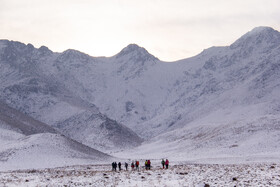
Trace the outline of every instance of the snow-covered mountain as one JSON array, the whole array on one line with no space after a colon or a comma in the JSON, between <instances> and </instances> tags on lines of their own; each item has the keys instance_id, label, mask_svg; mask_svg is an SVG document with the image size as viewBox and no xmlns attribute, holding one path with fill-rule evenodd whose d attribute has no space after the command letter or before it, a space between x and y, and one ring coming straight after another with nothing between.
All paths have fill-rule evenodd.
<instances>
[{"instance_id":1,"label":"snow-covered mountain","mask_svg":"<svg viewBox=\"0 0 280 187\"><path fill-rule=\"evenodd\" d=\"M153 158L167 157L181 160L219 158L219 163L224 158L239 157L245 160L253 160L259 158L266 160L279 158L280 128L280 50L280 33L271 28L261 27L254 29L243 36L230 46L224 47L213 47L205 50L197 56L177 62L169 70L176 73L178 78L170 89L170 95L164 103L160 113L150 120L144 123L143 126L150 129L151 134L164 133L151 139L134 151L124 154L129 157L132 153L138 156L142 154L144 158L147 154Z\"/></svg>"},{"instance_id":2,"label":"snow-covered mountain","mask_svg":"<svg viewBox=\"0 0 280 187\"><path fill-rule=\"evenodd\" d=\"M0 101L0 170L35 168L55 167L76 164L88 164L104 162L112 158L108 155L100 152L62 135L56 132L53 128L18 111L8 106L4 103Z\"/></svg>"},{"instance_id":3,"label":"snow-covered mountain","mask_svg":"<svg viewBox=\"0 0 280 187\"><path fill-rule=\"evenodd\" d=\"M134 146L139 145L141 139L131 130L115 121L100 113L97 107L86 99L93 96L89 89L87 90L81 86L79 81L72 75L81 65L81 69L87 69L87 63L94 65L94 59L86 55L74 50L67 50L61 54L52 52L44 46L36 50L31 44L25 45L19 42L1 41L1 61L0 65L1 71L0 76L2 83L0 87L2 100L11 106L28 115L53 127L61 133L84 144L97 149L105 151L108 149L118 149L129 146Z\"/></svg>"},{"instance_id":4,"label":"snow-covered mountain","mask_svg":"<svg viewBox=\"0 0 280 187\"><path fill-rule=\"evenodd\" d=\"M121 149L126 147L140 145L142 136L146 141L136 155L140 155L144 148L150 147L150 153L156 150L163 155L165 149L167 156L174 155L183 157L191 152L193 157L199 154L213 151L213 155L218 151L220 155L227 154L241 155L244 151L248 154L277 152L279 143L279 120L280 102L279 98L280 32L268 27L258 27L247 33L231 45L223 47L212 47L193 57L174 62L163 62L152 55L145 49L134 44L129 45L117 54L111 57L92 57L75 50L68 50L62 53L54 53L46 47L34 48L31 44L25 45L17 42L5 41L0 41L0 77L2 83L0 87L1 97L7 104L41 121L50 125L63 134L89 146L101 150Z\"/></svg>"}]
</instances>

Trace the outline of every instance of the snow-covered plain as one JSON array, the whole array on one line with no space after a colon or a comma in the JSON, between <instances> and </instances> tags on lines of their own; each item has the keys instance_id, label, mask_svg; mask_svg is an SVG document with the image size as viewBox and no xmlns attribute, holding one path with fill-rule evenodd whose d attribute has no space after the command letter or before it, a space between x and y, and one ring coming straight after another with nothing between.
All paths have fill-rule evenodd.
<instances>
[{"instance_id":1,"label":"snow-covered plain","mask_svg":"<svg viewBox=\"0 0 280 187\"><path fill-rule=\"evenodd\" d=\"M232 186L249 186L253 187L260 186L280 186L280 165L272 163L254 164L225 165L207 164L178 164L180 163L172 165L169 169L162 169L159 165L155 165L151 170L145 170L142 167L140 171L123 170L115 172L111 171L111 165L90 165L66 167L55 168L51 169L31 170L22 170L2 172L0 174L0 185L12 187L23 186L35 187L36 186L110 186L131 187L138 186L149 187L154 186L163 187L167 187L171 186L176 187L200 187L213 186L217 187Z\"/></svg>"}]
</instances>

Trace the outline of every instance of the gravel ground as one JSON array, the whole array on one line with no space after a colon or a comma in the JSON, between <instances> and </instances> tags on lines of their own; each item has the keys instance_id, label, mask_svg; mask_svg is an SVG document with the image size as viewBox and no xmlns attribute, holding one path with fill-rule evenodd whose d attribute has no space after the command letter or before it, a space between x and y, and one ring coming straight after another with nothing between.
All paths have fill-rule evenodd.
<instances>
[{"instance_id":1,"label":"gravel ground","mask_svg":"<svg viewBox=\"0 0 280 187\"><path fill-rule=\"evenodd\" d=\"M72 166L59 168L36 170L23 170L4 172L0 172L0 186L82 186L145 186L149 187L154 186L173 186L171 187L180 186L196 186L200 187L207 186L251 186L280 186L280 164L275 164L261 163L259 164L240 164L232 165L210 164L199 164L177 165L170 166L170 169L163 169L159 166L155 166L150 170L145 170L142 168L138 171L131 171L130 167L128 171L121 171L113 172L110 165L100 165Z\"/></svg>"}]
</instances>

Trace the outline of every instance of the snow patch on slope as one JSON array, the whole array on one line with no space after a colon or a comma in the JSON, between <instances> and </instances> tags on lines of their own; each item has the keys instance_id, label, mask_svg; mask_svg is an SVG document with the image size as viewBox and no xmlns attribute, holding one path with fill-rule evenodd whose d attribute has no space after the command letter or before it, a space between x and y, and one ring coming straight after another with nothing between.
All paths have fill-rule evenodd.
<instances>
[{"instance_id":1,"label":"snow patch on slope","mask_svg":"<svg viewBox=\"0 0 280 187\"><path fill-rule=\"evenodd\" d=\"M101 153L97 154L90 154L76 150L72 146L73 142L60 135L48 133L38 134L27 136L20 134L10 130L1 129L0 134L0 171L8 170L38 168L45 168L63 166L71 165L76 164L90 164L103 162L111 157L107 156Z\"/></svg>"}]
</instances>

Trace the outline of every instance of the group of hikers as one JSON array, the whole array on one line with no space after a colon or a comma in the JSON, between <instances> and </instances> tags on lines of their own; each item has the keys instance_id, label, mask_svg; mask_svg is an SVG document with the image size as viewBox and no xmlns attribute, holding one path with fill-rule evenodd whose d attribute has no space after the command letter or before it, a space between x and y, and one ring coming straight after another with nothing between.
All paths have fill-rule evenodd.
<instances>
[{"instance_id":1,"label":"group of hikers","mask_svg":"<svg viewBox=\"0 0 280 187\"><path fill-rule=\"evenodd\" d=\"M169 160L167 158L165 161L163 158L161 162L163 169L166 167L167 170L169 165Z\"/></svg>"},{"instance_id":2,"label":"group of hikers","mask_svg":"<svg viewBox=\"0 0 280 187\"><path fill-rule=\"evenodd\" d=\"M121 171L121 162L118 163L118 164L115 162L113 162L112 165L112 169L113 171L117 171L117 167L119 167L119 171Z\"/></svg>"},{"instance_id":3,"label":"group of hikers","mask_svg":"<svg viewBox=\"0 0 280 187\"><path fill-rule=\"evenodd\" d=\"M135 161L135 164L133 161L131 164L131 169L134 170L134 167L138 172L140 168L139 165L139 161ZM126 168L126 170L127 170L127 169Z\"/></svg>"},{"instance_id":4,"label":"group of hikers","mask_svg":"<svg viewBox=\"0 0 280 187\"><path fill-rule=\"evenodd\" d=\"M139 171L140 169L140 165L138 159L136 162L132 161L131 165L130 163L131 169L132 171L135 170ZM121 162L120 161L117 165L117 162L113 162L112 165L112 171L117 171L117 166L120 172L122 169L121 165L122 166ZM167 158L166 160L162 159L161 163L162 165L163 170L164 168L168 169L169 164L169 160ZM146 170L150 170L151 168L151 162L150 160L146 160L145 163L145 168ZM128 169L128 164L126 161L124 165L125 167L126 172Z\"/></svg>"}]
</instances>

